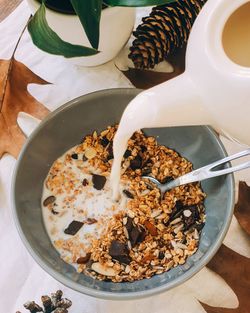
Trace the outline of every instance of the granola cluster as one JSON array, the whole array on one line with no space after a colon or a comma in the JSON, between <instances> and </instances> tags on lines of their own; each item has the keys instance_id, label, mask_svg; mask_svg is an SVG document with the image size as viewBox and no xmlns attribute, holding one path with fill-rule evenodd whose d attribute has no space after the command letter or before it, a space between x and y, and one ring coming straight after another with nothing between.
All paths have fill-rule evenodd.
<instances>
[{"instance_id":1,"label":"granola cluster","mask_svg":"<svg viewBox=\"0 0 250 313\"><path fill-rule=\"evenodd\" d=\"M128 142L128 146L123 158L121 184L127 187L123 189L123 194L127 199L126 209L113 213L112 217L100 223L106 223L105 231L98 237L89 235L90 246L83 252L82 248L78 250L81 240L78 231L87 221L86 216L80 221L74 221L65 229L65 233L74 236L67 241L56 243L66 248L75 252L74 261L77 266L77 270L100 280L117 282L138 280L150 277L155 274L160 274L174 267L185 263L187 257L195 253L198 247L200 234L205 222L204 194L198 182L177 187L165 193L162 199L159 190L150 182L141 177L149 174L163 183L170 181L192 170L192 164L173 150L158 144L154 137L148 137L142 132L136 132ZM66 188L71 196L83 192L85 186L90 185L95 189L102 190L110 173L113 160L113 150L112 143L117 127L109 127L98 135L96 131L91 135L86 136L80 145L74 148L74 153L70 152L66 156L66 160L72 162L72 158L78 162L80 170L89 167L96 169L98 174L92 174L92 178L81 181L76 181L74 175L70 175L69 179L65 179L65 174L61 178L60 171L51 169L46 184L53 194L63 192ZM92 219L92 223L99 223L96 219Z\"/></svg>"}]
</instances>

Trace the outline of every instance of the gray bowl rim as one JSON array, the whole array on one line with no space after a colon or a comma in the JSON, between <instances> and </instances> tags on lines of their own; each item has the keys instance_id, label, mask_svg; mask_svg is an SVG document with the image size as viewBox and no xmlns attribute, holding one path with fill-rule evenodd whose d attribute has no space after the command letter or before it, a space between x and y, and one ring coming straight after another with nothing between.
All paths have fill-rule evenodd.
<instances>
[{"instance_id":1,"label":"gray bowl rim","mask_svg":"<svg viewBox=\"0 0 250 313\"><path fill-rule=\"evenodd\" d=\"M196 262L196 267L194 267L185 272L181 277L178 277L165 285L142 291L125 293L119 292L116 293L98 290L86 287L70 280L60 273L54 270L44 262L42 258L35 253L31 245L27 239L23 230L19 222L15 200L15 183L19 165L31 140L37 135L38 132L60 112L78 104L78 102L87 97L91 97L97 94L103 95L103 93L116 93L127 92L133 95L137 94L142 90L134 88L111 88L92 92L78 97L62 105L54 111L49 113L47 117L45 117L27 139L20 153L13 172L11 187L11 208L17 230L24 245L32 257L42 269L55 279L64 285L78 292L97 298L109 300L129 300L143 298L159 294L178 286L188 280L202 269L214 256L220 247L225 237L231 223L232 216L233 216L235 196L235 183L233 174L229 174L230 179L229 183L232 191L230 196L229 203L231 210L228 210L228 214L225 218L226 222L225 222L217 239L213 244L209 254L204 254L204 256ZM222 142L211 127L206 125L200 125L207 129L216 140L226 157L227 153Z\"/></svg>"}]
</instances>

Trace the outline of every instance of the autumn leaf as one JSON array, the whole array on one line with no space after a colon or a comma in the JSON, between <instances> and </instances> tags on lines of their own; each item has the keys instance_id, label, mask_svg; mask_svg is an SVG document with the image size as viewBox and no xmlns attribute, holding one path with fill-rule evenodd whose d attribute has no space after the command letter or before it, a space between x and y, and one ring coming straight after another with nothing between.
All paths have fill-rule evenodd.
<instances>
[{"instance_id":1,"label":"autumn leaf","mask_svg":"<svg viewBox=\"0 0 250 313\"><path fill-rule=\"evenodd\" d=\"M147 89L166 81L176 77L184 72L185 68L185 55L186 47L175 50L175 53L169 56L166 61L168 61L173 67L174 71L170 73L159 72L147 70L142 70L134 68L130 68L127 70L122 72L130 81L136 88L143 89Z\"/></svg>"},{"instance_id":2,"label":"autumn leaf","mask_svg":"<svg viewBox=\"0 0 250 313\"><path fill-rule=\"evenodd\" d=\"M49 110L46 108L28 93L27 86L29 83L46 84L49 83L38 76L25 66L23 63L19 62L12 57L10 60L0 60L0 127L1 131L0 136L0 158L5 153L9 153L15 157L17 157L22 146L25 140L25 136L17 124L17 117L19 112L24 112L32 115L40 119L44 118L48 114Z\"/></svg>"},{"instance_id":3,"label":"autumn leaf","mask_svg":"<svg viewBox=\"0 0 250 313\"><path fill-rule=\"evenodd\" d=\"M222 245L218 252L208 265L208 269L209 268L221 276L234 291L238 298L239 304L238 308L234 309L213 307L207 305L203 303L201 303L203 307L207 313L249 313L250 303L250 299L249 295L250 289L250 259L239 254L230 249L224 245Z\"/></svg>"},{"instance_id":4,"label":"autumn leaf","mask_svg":"<svg viewBox=\"0 0 250 313\"><path fill-rule=\"evenodd\" d=\"M235 207L235 209L234 213L239 223L244 230L250 235L250 188L245 182L241 181L239 183L239 192L238 201Z\"/></svg>"},{"instance_id":5,"label":"autumn leaf","mask_svg":"<svg viewBox=\"0 0 250 313\"><path fill-rule=\"evenodd\" d=\"M14 57L16 47L10 60L0 60L0 130L1 128L0 137L0 159L4 153L8 153L17 158L17 157L26 137L17 124L18 112L24 112L30 114L37 118L42 119L49 113L49 110L29 94L27 88L28 84L32 83L41 84L48 84L48 82L44 80L34 73L22 63L16 60ZM16 46L17 46L22 35L21 34Z\"/></svg>"}]
</instances>

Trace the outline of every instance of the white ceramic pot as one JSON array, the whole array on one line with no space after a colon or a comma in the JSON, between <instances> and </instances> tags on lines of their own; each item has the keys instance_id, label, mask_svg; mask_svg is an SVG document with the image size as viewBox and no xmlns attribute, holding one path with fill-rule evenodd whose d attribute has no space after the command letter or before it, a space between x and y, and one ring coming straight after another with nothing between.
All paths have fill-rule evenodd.
<instances>
[{"instance_id":1,"label":"white ceramic pot","mask_svg":"<svg viewBox=\"0 0 250 313\"><path fill-rule=\"evenodd\" d=\"M110 7L103 10L101 15L100 28L100 35L99 50L101 52L93 56L72 58L68 60L72 61L75 64L85 66L94 66L102 64L113 59L127 42L132 32L135 20L135 8ZM50 9L46 9L46 18L51 28L64 40L71 43L90 47L90 44L78 17L74 15L69 15L56 12ZM36 12L40 4L35 0L27 0L33 15Z\"/></svg>"}]
</instances>

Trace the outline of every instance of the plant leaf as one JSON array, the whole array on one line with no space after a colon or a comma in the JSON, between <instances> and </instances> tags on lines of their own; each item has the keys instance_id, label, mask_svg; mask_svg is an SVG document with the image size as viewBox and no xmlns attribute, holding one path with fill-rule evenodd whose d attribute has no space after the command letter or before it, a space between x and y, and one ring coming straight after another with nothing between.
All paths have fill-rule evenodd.
<instances>
[{"instance_id":1,"label":"plant leaf","mask_svg":"<svg viewBox=\"0 0 250 313\"><path fill-rule=\"evenodd\" d=\"M33 42L37 47L46 52L57 55L62 55L67 58L94 55L99 52L95 49L83 46L71 44L64 41L50 28L47 22L46 16L45 6L43 2L40 7L28 24L28 30L31 36Z\"/></svg>"},{"instance_id":2,"label":"plant leaf","mask_svg":"<svg viewBox=\"0 0 250 313\"><path fill-rule=\"evenodd\" d=\"M137 7L150 6L157 5L161 5L177 1L175 0L135 0L104 0L105 4L112 6L122 6Z\"/></svg>"},{"instance_id":3,"label":"plant leaf","mask_svg":"<svg viewBox=\"0 0 250 313\"><path fill-rule=\"evenodd\" d=\"M102 8L102 0L70 0L72 5L82 24L86 34L93 48L98 49L99 42L99 38L100 30L99 32L100 23L100 19Z\"/></svg>"}]
</instances>

